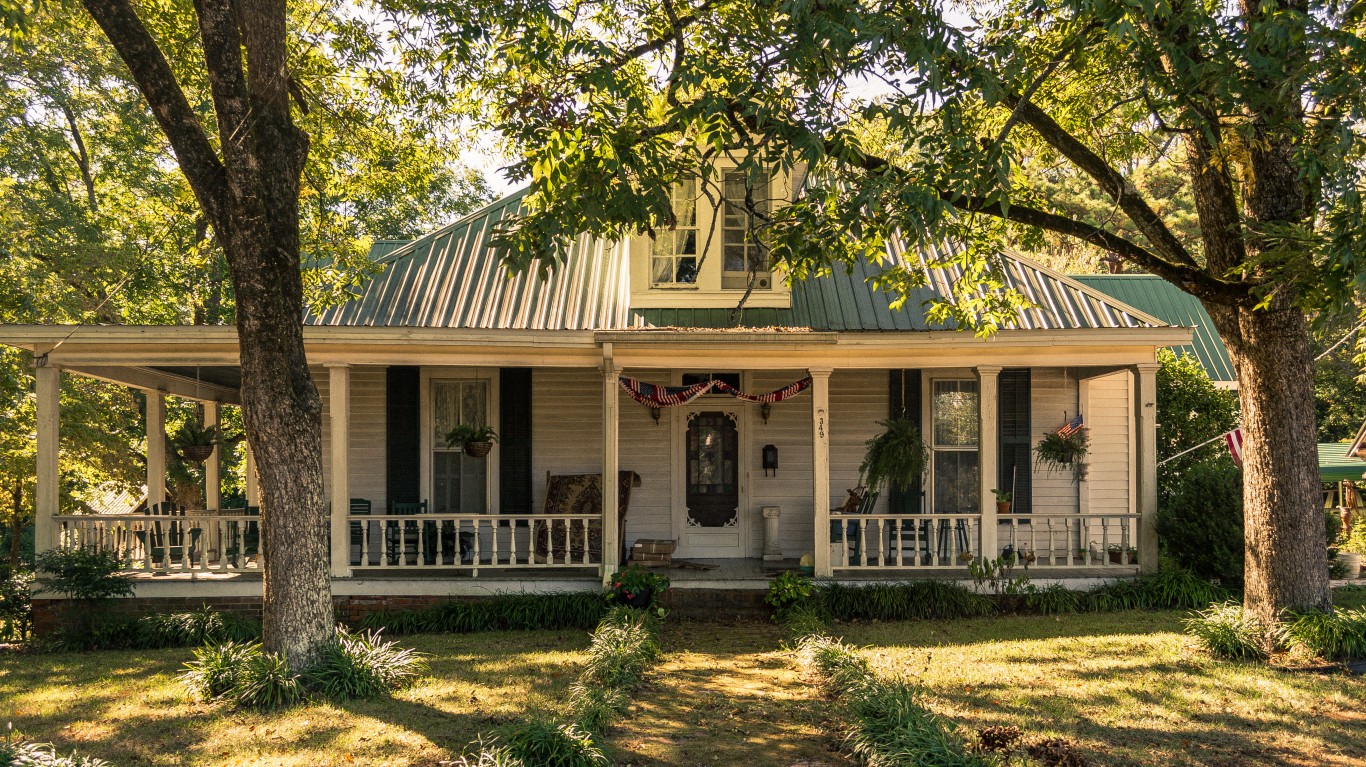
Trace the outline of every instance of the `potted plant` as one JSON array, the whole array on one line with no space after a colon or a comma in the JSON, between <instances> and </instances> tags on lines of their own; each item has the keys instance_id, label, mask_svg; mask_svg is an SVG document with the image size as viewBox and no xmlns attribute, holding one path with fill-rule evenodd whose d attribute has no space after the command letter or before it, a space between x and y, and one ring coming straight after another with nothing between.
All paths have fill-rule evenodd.
<instances>
[{"instance_id":1,"label":"potted plant","mask_svg":"<svg viewBox=\"0 0 1366 767\"><path fill-rule=\"evenodd\" d=\"M1336 559L1343 565L1346 571L1345 577L1349 579L1355 579L1360 576L1363 560L1363 555L1366 555L1366 522L1359 521L1351 527L1351 533L1339 547Z\"/></svg>"},{"instance_id":2,"label":"potted plant","mask_svg":"<svg viewBox=\"0 0 1366 767\"><path fill-rule=\"evenodd\" d=\"M1013 493L1009 491L1004 491L997 489L991 489L995 496L998 515L1011 513Z\"/></svg>"},{"instance_id":3,"label":"potted plant","mask_svg":"<svg viewBox=\"0 0 1366 767\"><path fill-rule=\"evenodd\" d=\"M871 491L876 490L888 485L899 491L908 490L924 473L928 464L928 450L918 428L907 418L895 418L881 421L884 431L866 443L867 447L864 460L860 467L861 483Z\"/></svg>"},{"instance_id":4,"label":"potted plant","mask_svg":"<svg viewBox=\"0 0 1366 767\"><path fill-rule=\"evenodd\" d=\"M1137 564L1138 552L1136 548L1132 547L1125 547L1118 544L1110 544L1107 548L1108 561L1112 564Z\"/></svg>"},{"instance_id":5,"label":"potted plant","mask_svg":"<svg viewBox=\"0 0 1366 767\"><path fill-rule=\"evenodd\" d=\"M488 455L497 439L496 433L488 426L474 426L462 424L456 426L446 434L447 447L462 446L466 455L476 458L483 458Z\"/></svg>"},{"instance_id":6,"label":"potted plant","mask_svg":"<svg viewBox=\"0 0 1366 767\"><path fill-rule=\"evenodd\" d=\"M1039 460L1051 471L1070 469L1076 482L1085 479L1087 468L1085 458L1089 451L1089 438L1086 429L1082 428L1065 435L1054 433L1047 434L1036 446L1034 451Z\"/></svg>"},{"instance_id":7,"label":"potted plant","mask_svg":"<svg viewBox=\"0 0 1366 767\"><path fill-rule=\"evenodd\" d=\"M222 436L217 426L202 427L192 421L186 421L177 431L172 438L172 445L182 460L195 463L202 463L212 456L214 450L221 440Z\"/></svg>"},{"instance_id":8,"label":"potted plant","mask_svg":"<svg viewBox=\"0 0 1366 767\"><path fill-rule=\"evenodd\" d=\"M633 564L613 574L611 581L611 597L614 602L637 608L646 608L652 606L657 598L668 590L670 582L668 578L637 564Z\"/></svg>"}]
</instances>

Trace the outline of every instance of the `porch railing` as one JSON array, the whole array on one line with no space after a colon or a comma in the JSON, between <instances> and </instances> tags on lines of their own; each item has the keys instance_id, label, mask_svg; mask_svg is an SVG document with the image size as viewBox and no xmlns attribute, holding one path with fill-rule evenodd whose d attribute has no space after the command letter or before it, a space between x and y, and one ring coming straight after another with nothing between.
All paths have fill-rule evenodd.
<instances>
[{"instance_id":1,"label":"porch railing","mask_svg":"<svg viewBox=\"0 0 1366 767\"><path fill-rule=\"evenodd\" d=\"M1139 514L1085 513L1081 514L1015 514L998 516L998 540L1005 553L1007 547L1032 567L1116 567L1137 565L1136 543Z\"/></svg>"},{"instance_id":2,"label":"porch railing","mask_svg":"<svg viewBox=\"0 0 1366 767\"><path fill-rule=\"evenodd\" d=\"M56 517L61 548L85 547L117 554L133 569L155 572L230 572L260 569L264 552L259 515L225 512L180 515L126 514L114 515L62 515Z\"/></svg>"},{"instance_id":3,"label":"porch railing","mask_svg":"<svg viewBox=\"0 0 1366 767\"><path fill-rule=\"evenodd\" d=\"M899 514L847 514L831 516L831 566L836 570L913 568L964 569L970 560L983 555L981 548L981 515ZM1110 513L1060 514L1035 513L997 516L997 539L998 555L1014 555L1032 567L1131 567L1137 565L1137 514Z\"/></svg>"},{"instance_id":4,"label":"porch railing","mask_svg":"<svg viewBox=\"0 0 1366 767\"><path fill-rule=\"evenodd\" d=\"M832 568L898 568L902 567L935 568L963 567L980 549L980 515L900 514L846 514L831 516Z\"/></svg>"},{"instance_id":5,"label":"porch railing","mask_svg":"<svg viewBox=\"0 0 1366 767\"><path fill-rule=\"evenodd\" d=\"M437 514L408 515L353 515L348 518L350 564L353 570L413 570L451 568L468 568L473 576L486 569L541 568L580 568L596 566L601 560L601 516L596 514L534 515L487 514Z\"/></svg>"}]
</instances>

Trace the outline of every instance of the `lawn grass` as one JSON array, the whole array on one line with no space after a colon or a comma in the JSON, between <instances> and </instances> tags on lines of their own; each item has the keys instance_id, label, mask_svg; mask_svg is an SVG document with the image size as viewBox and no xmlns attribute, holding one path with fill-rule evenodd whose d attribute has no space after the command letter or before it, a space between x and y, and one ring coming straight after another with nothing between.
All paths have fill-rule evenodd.
<instances>
[{"instance_id":1,"label":"lawn grass","mask_svg":"<svg viewBox=\"0 0 1366 767\"><path fill-rule=\"evenodd\" d=\"M1205 765L1212 767L1291 765L1366 765L1366 677L1286 671L1268 665L1214 660L1200 653L1180 631L1184 613L1137 611L1069 617L1008 617L940 623L897 623L838 626L835 631L859 646L879 673L905 676L925 688L929 707L970 729L991 725L1014 724L1031 734L1074 739L1096 766Z\"/></svg>"},{"instance_id":2,"label":"lawn grass","mask_svg":"<svg viewBox=\"0 0 1366 767\"><path fill-rule=\"evenodd\" d=\"M950 621L835 625L835 632L860 645L881 674L905 674L926 687L930 707L967 728L1012 722L1037 735L1061 735L1079 742L1094 765L1209 765L1366 765L1366 678L1304 673L1212 660L1196 652L1181 632L1181 612L1129 612L1048 617L1005 617ZM49 655L0 654L0 725L11 720L24 735L109 760L118 767L141 765L323 767L350 765L427 766L458 753L476 737L530 717L564 715L568 689L586 657L587 632L563 631L403 636L401 643L431 655L428 676L392 700L314 705L275 714L246 713L192 701L175 680L189 649ZM720 624L665 621L662 638L666 654L605 741L619 765L643 767L730 765L745 767L834 767L855 763L839 751L844 729L837 710L799 670L794 654L780 649L781 631L769 623ZM1354 592L1338 596L1344 602L1362 597Z\"/></svg>"},{"instance_id":3,"label":"lawn grass","mask_svg":"<svg viewBox=\"0 0 1366 767\"><path fill-rule=\"evenodd\" d=\"M328 767L332 765L431 765L461 750L478 735L524 717L560 714L589 638L581 631L411 636L400 643L429 654L430 672L415 686L392 699L338 704L318 704L272 714L231 711L223 705L194 703L175 678L192 653L188 649L70 654L0 656L0 724L11 720L24 736L109 760L115 765L275 765L283 767Z\"/></svg>"}]
</instances>

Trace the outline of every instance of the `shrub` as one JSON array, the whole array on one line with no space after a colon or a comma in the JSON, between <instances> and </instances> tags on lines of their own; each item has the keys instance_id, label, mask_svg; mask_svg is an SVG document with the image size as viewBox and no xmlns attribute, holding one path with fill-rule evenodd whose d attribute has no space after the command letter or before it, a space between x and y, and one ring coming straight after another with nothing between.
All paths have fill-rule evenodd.
<instances>
[{"instance_id":1,"label":"shrub","mask_svg":"<svg viewBox=\"0 0 1366 767\"><path fill-rule=\"evenodd\" d=\"M1235 588L1241 588L1244 566L1242 471L1229 460L1220 458L1191 464L1171 479L1171 488L1159 508L1156 519L1157 533L1166 553L1182 567L1206 579L1216 579Z\"/></svg>"},{"instance_id":2,"label":"shrub","mask_svg":"<svg viewBox=\"0 0 1366 767\"><path fill-rule=\"evenodd\" d=\"M124 568L124 563L117 553L82 547L46 550L35 557L36 570L51 574L43 588L59 593L76 600L101 601L113 598L132 596L134 592L131 582L119 574Z\"/></svg>"},{"instance_id":3,"label":"shrub","mask_svg":"<svg viewBox=\"0 0 1366 767\"><path fill-rule=\"evenodd\" d=\"M575 724L535 721L516 728L506 738L508 754L520 760L525 764L540 767L599 767L611 764L590 733Z\"/></svg>"},{"instance_id":4,"label":"shrub","mask_svg":"<svg viewBox=\"0 0 1366 767\"><path fill-rule=\"evenodd\" d=\"M511 594L480 602L458 601L444 602L422 610L384 611L368 614L357 623L360 628L374 630L382 629L393 635L420 633L466 633L505 630L531 630L594 629L608 608L598 592L565 592L546 594Z\"/></svg>"},{"instance_id":5,"label":"shrub","mask_svg":"<svg viewBox=\"0 0 1366 767\"><path fill-rule=\"evenodd\" d=\"M513 754L507 746L498 746L492 743L487 744L482 741L476 744L474 753L468 753L449 763L451 767L527 767L525 762Z\"/></svg>"},{"instance_id":6,"label":"shrub","mask_svg":"<svg viewBox=\"0 0 1366 767\"><path fill-rule=\"evenodd\" d=\"M1294 616L1288 623L1286 629L1289 637L1294 643L1319 656L1331 660L1349 660L1366 658L1366 609L1355 609L1330 612L1315 612Z\"/></svg>"},{"instance_id":7,"label":"shrub","mask_svg":"<svg viewBox=\"0 0 1366 767\"><path fill-rule=\"evenodd\" d=\"M33 576L32 572L6 569L0 573L0 641L22 641L28 638L31 627L31 597L30 592Z\"/></svg>"},{"instance_id":8,"label":"shrub","mask_svg":"<svg viewBox=\"0 0 1366 767\"><path fill-rule=\"evenodd\" d=\"M410 649L397 647L394 642L383 642L377 632L364 631L354 634L339 626L335 641L327 646L317 661L303 675L303 682L308 689L330 698L347 700L375 698L406 686L418 678L426 666L420 654Z\"/></svg>"},{"instance_id":9,"label":"shrub","mask_svg":"<svg viewBox=\"0 0 1366 767\"><path fill-rule=\"evenodd\" d=\"M1182 569L1170 569L1128 580L1119 580L1093 588L1087 593L1085 600L1090 610L1097 611L1144 609L1200 609L1212 603L1227 601L1231 595L1228 590Z\"/></svg>"},{"instance_id":10,"label":"shrub","mask_svg":"<svg viewBox=\"0 0 1366 767\"><path fill-rule=\"evenodd\" d=\"M569 689L569 704L577 722L583 727L596 732L604 732L616 718L626 713L629 707L629 698L625 689L576 681Z\"/></svg>"},{"instance_id":11,"label":"shrub","mask_svg":"<svg viewBox=\"0 0 1366 767\"><path fill-rule=\"evenodd\" d=\"M97 758L80 756L75 752L65 756L60 755L53 745L40 743L24 743L17 746L6 765L14 767L109 767L110 763Z\"/></svg>"},{"instance_id":12,"label":"shrub","mask_svg":"<svg viewBox=\"0 0 1366 767\"><path fill-rule=\"evenodd\" d=\"M647 669L658 657L661 651L655 633L655 626L651 614L638 612L624 607L616 607L609 611L593 634L588 651L588 657L581 678L584 683L608 687L628 687L637 683Z\"/></svg>"},{"instance_id":13,"label":"shrub","mask_svg":"<svg viewBox=\"0 0 1366 767\"><path fill-rule=\"evenodd\" d=\"M203 700L210 701L226 697L237 688L239 678L248 661L262 654L261 644L256 643L228 642L223 644L206 646L195 650L193 659L185 664L186 669L180 676L181 681L195 695Z\"/></svg>"},{"instance_id":14,"label":"shrub","mask_svg":"<svg viewBox=\"0 0 1366 767\"><path fill-rule=\"evenodd\" d=\"M1213 605L1185 621L1185 632L1194 637L1207 652L1218 657L1245 660L1258 660L1266 657L1264 640L1267 635L1267 629L1251 616L1245 614L1241 605L1235 602L1227 602L1222 604Z\"/></svg>"},{"instance_id":15,"label":"shrub","mask_svg":"<svg viewBox=\"0 0 1366 767\"><path fill-rule=\"evenodd\" d=\"M1038 587L1030 586L1024 596L1025 607L1028 611L1046 615L1069 614L1079 612L1082 608L1085 598L1084 594L1068 589L1060 584L1052 584L1045 587Z\"/></svg>"},{"instance_id":16,"label":"shrub","mask_svg":"<svg viewBox=\"0 0 1366 767\"><path fill-rule=\"evenodd\" d=\"M957 584L943 581L926 580L907 583L850 586L833 583L820 587L819 596L824 613L837 620L932 620L977 617L989 614L995 610L994 604L987 598Z\"/></svg>"},{"instance_id":17,"label":"shrub","mask_svg":"<svg viewBox=\"0 0 1366 767\"><path fill-rule=\"evenodd\" d=\"M824 633L827 627L827 619L817 607L812 605L797 605L787 610L782 619L782 625L788 640L799 640L804 637Z\"/></svg>"},{"instance_id":18,"label":"shrub","mask_svg":"<svg viewBox=\"0 0 1366 767\"><path fill-rule=\"evenodd\" d=\"M240 665L229 694L234 703L241 708L249 708L266 711L289 707L306 699L306 690L299 676L291 670L288 663L282 656L262 651L253 654L249 654Z\"/></svg>"},{"instance_id":19,"label":"shrub","mask_svg":"<svg viewBox=\"0 0 1366 767\"><path fill-rule=\"evenodd\" d=\"M764 599L765 603L774 608L774 620L781 621L787 612L793 608L810 600L816 591L815 583L808 577L795 571L786 571L781 573L771 581Z\"/></svg>"},{"instance_id":20,"label":"shrub","mask_svg":"<svg viewBox=\"0 0 1366 767\"><path fill-rule=\"evenodd\" d=\"M260 626L257 621L229 612L217 612L206 606L192 612L155 614L134 618L107 620L87 627L65 632L50 644L51 649L67 651L82 651L116 649L154 649L195 646L225 642L247 642L260 638Z\"/></svg>"}]
</instances>

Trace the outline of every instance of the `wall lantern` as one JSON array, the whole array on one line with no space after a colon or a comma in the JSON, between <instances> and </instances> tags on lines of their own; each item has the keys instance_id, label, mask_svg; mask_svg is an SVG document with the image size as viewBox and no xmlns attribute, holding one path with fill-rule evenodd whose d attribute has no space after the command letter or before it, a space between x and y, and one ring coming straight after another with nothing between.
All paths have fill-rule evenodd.
<instances>
[{"instance_id":1,"label":"wall lantern","mask_svg":"<svg viewBox=\"0 0 1366 767\"><path fill-rule=\"evenodd\" d=\"M650 407L650 414L655 424L655 425L659 425L661 417L661 408L657 407Z\"/></svg>"},{"instance_id":2,"label":"wall lantern","mask_svg":"<svg viewBox=\"0 0 1366 767\"><path fill-rule=\"evenodd\" d=\"M769 476L769 471L772 470L772 476L776 476L776 472L778 468L778 450L776 446L772 444L765 444L762 449L762 466L765 476Z\"/></svg>"},{"instance_id":3,"label":"wall lantern","mask_svg":"<svg viewBox=\"0 0 1366 767\"><path fill-rule=\"evenodd\" d=\"M764 424L767 424L771 415L772 407L770 403L765 402L760 405L760 415Z\"/></svg>"}]
</instances>

